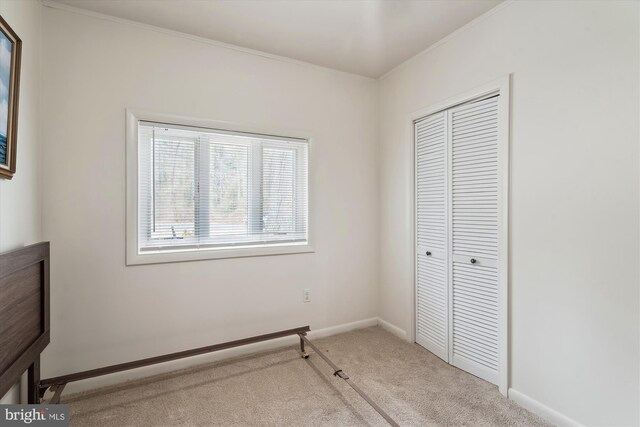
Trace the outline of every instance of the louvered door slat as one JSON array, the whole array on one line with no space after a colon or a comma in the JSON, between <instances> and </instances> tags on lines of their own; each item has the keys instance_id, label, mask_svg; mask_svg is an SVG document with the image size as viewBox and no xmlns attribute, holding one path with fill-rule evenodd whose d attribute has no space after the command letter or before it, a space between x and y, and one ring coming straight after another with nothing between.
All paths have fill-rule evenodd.
<instances>
[{"instance_id":1,"label":"louvered door slat","mask_svg":"<svg viewBox=\"0 0 640 427\"><path fill-rule=\"evenodd\" d=\"M448 293L447 235L447 210L446 153L447 141L446 114L440 113L416 123L415 127L416 143L416 208L417 247L416 316L416 341L438 356L448 361L449 334Z\"/></svg>"},{"instance_id":2,"label":"louvered door slat","mask_svg":"<svg viewBox=\"0 0 640 427\"><path fill-rule=\"evenodd\" d=\"M497 270L498 246L498 143L497 96L450 110L449 117L451 124L451 252L452 256L451 277L452 299L451 357L453 364L493 383L497 383L499 358L498 347L498 274Z\"/></svg>"}]
</instances>

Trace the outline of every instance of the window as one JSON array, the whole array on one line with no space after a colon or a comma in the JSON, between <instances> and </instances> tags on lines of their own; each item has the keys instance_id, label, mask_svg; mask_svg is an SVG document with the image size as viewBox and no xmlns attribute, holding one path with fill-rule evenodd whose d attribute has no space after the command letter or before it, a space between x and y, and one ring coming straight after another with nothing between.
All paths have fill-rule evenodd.
<instances>
[{"instance_id":1,"label":"window","mask_svg":"<svg viewBox=\"0 0 640 427\"><path fill-rule=\"evenodd\" d=\"M308 236L308 141L303 139L191 126L167 124L152 121L136 120L137 139L136 148L136 217L130 222L135 222L136 236L129 235L129 239L136 238L135 249L129 241L128 253L134 248L135 254L127 254L129 264L311 251Z\"/></svg>"}]
</instances>

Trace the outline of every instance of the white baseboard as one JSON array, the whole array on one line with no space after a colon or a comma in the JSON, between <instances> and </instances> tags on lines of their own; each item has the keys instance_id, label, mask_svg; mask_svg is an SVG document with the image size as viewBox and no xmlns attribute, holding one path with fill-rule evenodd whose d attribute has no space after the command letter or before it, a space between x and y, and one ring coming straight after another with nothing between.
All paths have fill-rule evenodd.
<instances>
[{"instance_id":1,"label":"white baseboard","mask_svg":"<svg viewBox=\"0 0 640 427\"><path fill-rule=\"evenodd\" d=\"M375 317L347 323L334 326L316 330L313 330L308 333L309 338L314 338L316 339L334 335L347 332L354 330L359 329L370 327L378 325L378 318Z\"/></svg>"},{"instance_id":2,"label":"white baseboard","mask_svg":"<svg viewBox=\"0 0 640 427\"><path fill-rule=\"evenodd\" d=\"M531 412L536 414L557 426L569 426L582 427L582 424L528 396L512 388L509 388L508 393L508 397L516 403L523 407Z\"/></svg>"},{"instance_id":3,"label":"white baseboard","mask_svg":"<svg viewBox=\"0 0 640 427\"><path fill-rule=\"evenodd\" d=\"M378 325L382 327L382 328L404 340L408 340L408 335L406 331L392 324L381 318L377 318Z\"/></svg>"},{"instance_id":4,"label":"white baseboard","mask_svg":"<svg viewBox=\"0 0 640 427\"><path fill-rule=\"evenodd\" d=\"M145 367L95 378L70 383L65 387L64 396L72 394L120 384L129 381L163 374L217 361L295 345L299 342L297 336L289 336L220 351ZM354 330L379 325L379 319L375 317L310 331L308 337L317 339Z\"/></svg>"}]
</instances>

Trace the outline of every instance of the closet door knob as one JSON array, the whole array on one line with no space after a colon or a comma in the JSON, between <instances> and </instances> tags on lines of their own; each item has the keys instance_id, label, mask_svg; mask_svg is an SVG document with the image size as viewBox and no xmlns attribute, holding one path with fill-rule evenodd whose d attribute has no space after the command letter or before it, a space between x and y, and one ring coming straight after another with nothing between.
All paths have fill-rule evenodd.
<instances>
[{"instance_id":1,"label":"closet door knob","mask_svg":"<svg viewBox=\"0 0 640 427\"><path fill-rule=\"evenodd\" d=\"M474 264L478 261L474 258L471 258L470 261L473 265Z\"/></svg>"},{"instance_id":2,"label":"closet door knob","mask_svg":"<svg viewBox=\"0 0 640 427\"><path fill-rule=\"evenodd\" d=\"M432 254L430 251L426 251L426 255L429 256L433 255Z\"/></svg>"}]
</instances>

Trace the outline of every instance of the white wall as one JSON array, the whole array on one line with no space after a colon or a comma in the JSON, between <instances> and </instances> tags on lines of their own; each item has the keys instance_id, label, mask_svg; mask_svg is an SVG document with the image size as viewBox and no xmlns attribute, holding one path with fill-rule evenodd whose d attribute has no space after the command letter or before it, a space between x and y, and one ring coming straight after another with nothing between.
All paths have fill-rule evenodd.
<instances>
[{"instance_id":1,"label":"white wall","mask_svg":"<svg viewBox=\"0 0 640 427\"><path fill-rule=\"evenodd\" d=\"M41 7L39 1L0 1L0 13L22 40L22 58L18 121L17 170L12 180L0 179L0 253L12 250L41 240L41 217L39 185L40 175L39 151L40 147L38 131L39 127L40 65L40 41ZM16 403L19 399L19 389L15 386L0 402L1 403Z\"/></svg>"},{"instance_id":2,"label":"white wall","mask_svg":"<svg viewBox=\"0 0 640 427\"><path fill-rule=\"evenodd\" d=\"M511 211L511 279L510 286L511 388L581 423L592 425L637 425L639 421L639 193L639 47L639 2L518 1L504 5L454 37L410 61L380 81L381 237L381 274L380 317L410 331L412 308L412 143L405 131L409 114L512 72Z\"/></svg>"},{"instance_id":3,"label":"white wall","mask_svg":"<svg viewBox=\"0 0 640 427\"><path fill-rule=\"evenodd\" d=\"M201 41L125 23L44 7L43 67L46 71L43 81L43 137L44 146L43 227L45 237L51 241L52 343L43 355L43 376L57 375L307 324L316 329L377 316L378 177L376 135L376 81L313 66L248 54ZM315 253L125 267L125 108L308 131L314 138L310 162ZM311 288L312 303L302 304L303 288Z\"/></svg>"}]
</instances>

